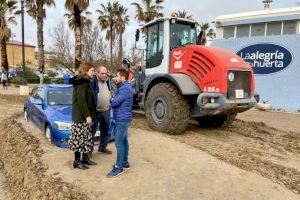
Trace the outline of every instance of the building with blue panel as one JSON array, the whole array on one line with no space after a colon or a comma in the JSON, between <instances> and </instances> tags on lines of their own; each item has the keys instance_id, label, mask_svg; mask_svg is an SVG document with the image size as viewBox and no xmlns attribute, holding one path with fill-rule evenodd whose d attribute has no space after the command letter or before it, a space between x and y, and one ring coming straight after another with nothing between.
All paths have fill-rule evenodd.
<instances>
[{"instance_id":1,"label":"building with blue panel","mask_svg":"<svg viewBox=\"0 0 300 200\"><path fill-rule=\"evenodd\" d=\"M293 8L271 9L267 9L259 11L226 15L217 17L215 21L216 29L216 39L212 41L212 46L222 47L233 51L245 59L253 68L255 75L256 87L256 91L260 96L262 100L267 101L276 109L293 110L300 110L300 7L291 7Z\"/></svg>"}]
</instances>

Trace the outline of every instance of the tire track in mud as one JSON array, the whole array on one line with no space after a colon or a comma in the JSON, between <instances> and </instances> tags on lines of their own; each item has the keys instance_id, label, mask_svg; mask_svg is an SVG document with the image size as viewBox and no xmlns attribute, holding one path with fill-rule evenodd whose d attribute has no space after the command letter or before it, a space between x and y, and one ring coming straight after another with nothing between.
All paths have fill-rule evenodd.
<instances>
[{"instance_id":1,"label":"tire track in mud","mask_svg":"<svg viewBox=\"0 0 300 200\"><path fill-rule=\"evenodd\" d=\"M74 200L88 199L90 198L73 185L65 182L60 178L44 174L47 170L47 166L42 163L41 156L44 153L40 146L39 140L30 134L26 132L22 126L17 120L22 114L15 114L0 122L0 170L4 173L6 180L4 187L10 193L13 198L11 199L25 199L23 200L39 199L43 200L46 199L61 200L59 199Z\"/></svg>"},{"instance_id":2,"label":"tire track in mud","mask_svg":"<svg viewBox=\"0 0 300 200\"><path fill-rule=\"evenodd\" d=\"M263 123L255 122L248 122L240 120L236 120L232 125L223 128L200 128L194 125L190 125L186 132L181 135L163 135L166 137L172 138L204 151L221 160L245 170L257 173L287 188L297 194L300 194L300 157L299 153L300 137L300 133L289 132L280 130L270 127ZM134 119L131 126L135 128L140 128L145 130L149 130L145 117L141 115L135 115ZM286 163L291 160L295 163L292 165Z\"/></svg>"},{"instance_id":3,"label":"tire track in mud","mask_svg":"<svg viewBox=\"0 0 300 200\"><path fill-rule=\"evenodd\" d=\"M240 120L236 120L236 122L232 125L224 128L224 130L231 132L234 132L241 135L259 140L263 142L276 145L280 147L282 147L286 150L299 155L300 153L300 134L298 133L284 131L271 127L269 127L265 124L261 122L247 122Z\"/></svg>"}]
</instances>

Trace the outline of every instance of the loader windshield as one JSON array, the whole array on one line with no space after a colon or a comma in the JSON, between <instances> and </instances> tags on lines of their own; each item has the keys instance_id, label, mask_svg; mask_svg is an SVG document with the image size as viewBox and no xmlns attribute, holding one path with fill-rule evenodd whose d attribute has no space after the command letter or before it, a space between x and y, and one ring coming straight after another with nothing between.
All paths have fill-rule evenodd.
<instances>
[{"instance_id":1,"label":"loader windshield","mask_svg":"<svg viewBox=\"0 0 300 200\"><path fill-rule=\"evenodd\" d=\"M196 32L195 24L191 24L191 23L177 21L176 23L171 23L170 36L170 48L172 49L177 47L182 46L189 44L196 44L197 35Z\"/></svg>"}]
</instances>

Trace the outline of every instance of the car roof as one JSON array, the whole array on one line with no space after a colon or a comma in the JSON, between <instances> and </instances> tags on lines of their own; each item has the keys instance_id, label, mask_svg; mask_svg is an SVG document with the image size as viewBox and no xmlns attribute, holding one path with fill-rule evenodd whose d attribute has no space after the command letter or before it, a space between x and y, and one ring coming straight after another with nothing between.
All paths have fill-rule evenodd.
<instances>
[{"instance_id":1,"label":"car roof","mask_svg":"<svg viewBox=\"0 0 300 200\"><path fill-rule=\"evenodd\" d=\"M36 86L38 87L42 87L49 90L55 90L68 89L72 89L73 87L73 85L69 84L43 84L45 85Z\"/></svg>"},{"instance_id":2,"label":"car roof","mask_svg":"<svg viewBox=\"0 0 300 200\"><path fill-rule=\"evenodd\" d=\"M50 88L69 88L73 87L73 85L69 84L47 84L46 86Z\"/></svg>"}]
</instances>

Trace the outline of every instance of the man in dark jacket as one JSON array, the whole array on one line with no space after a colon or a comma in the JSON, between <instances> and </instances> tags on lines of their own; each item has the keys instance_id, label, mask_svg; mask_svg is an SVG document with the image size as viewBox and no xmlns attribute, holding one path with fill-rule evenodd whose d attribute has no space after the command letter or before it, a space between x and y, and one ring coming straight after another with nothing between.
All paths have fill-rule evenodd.
<instances>
[{"instance_id":1,"label":"man in dark jacket","mask_svg":"<svg viewBox=\"0 0 300 200\"><path fill-rule=\"evenodd\" d=\"M128 138L128 129L132 120L133 90L128 82L129 72L123 69L117 71L117 75L115 79L118 85L117 90L111 101L111 107L113 111L115 122L115 144L117 151L117 159L116 163L111 171L107 175L107 177L114 177L119 175L123 173L123 168L128 169L130 168L128 160L128 153L129 149Z\"/></svg>"},{"instance_id":2,"label":"man in dark jacket","mask_svg":"<svg viewBox=\"0 0 300 200\"><path fill-rule=\"evenodd\" d=\"M93 135L94 137L96 132L99 125L100 125L99 130L100 128L100 143L98 148L98 152L109 154L111 154L111 151L110 151L106 148L108 143L109 137L110 112L111 106L110 107L111 91L111 87L110 80L108 77L107 69L103 66L101 66L97 68L96 76L92 79L91 84L97 108L97 119L93 125L92 129Z\"/></svg>"}]
</instances>

